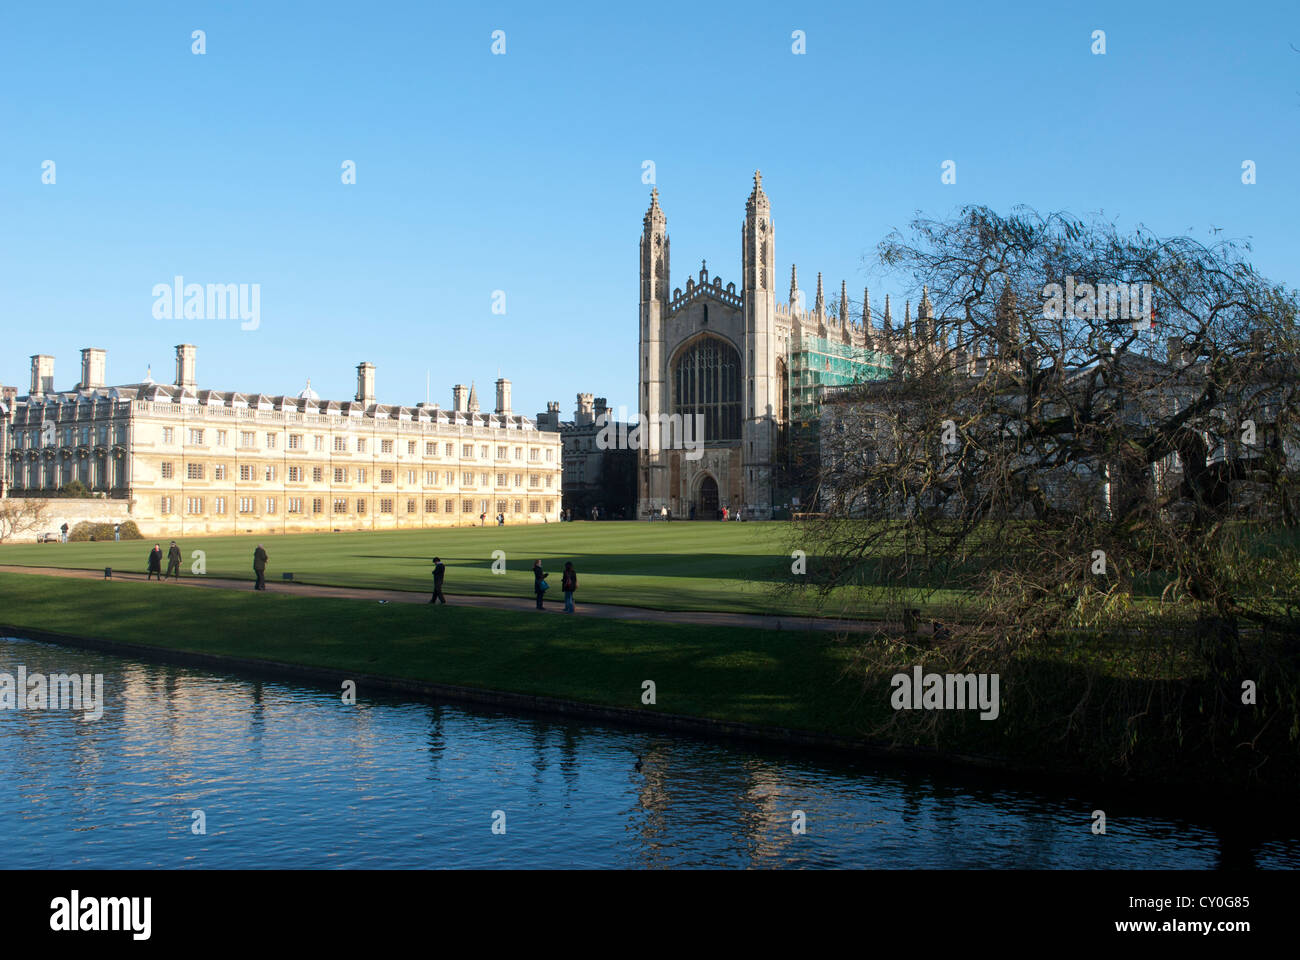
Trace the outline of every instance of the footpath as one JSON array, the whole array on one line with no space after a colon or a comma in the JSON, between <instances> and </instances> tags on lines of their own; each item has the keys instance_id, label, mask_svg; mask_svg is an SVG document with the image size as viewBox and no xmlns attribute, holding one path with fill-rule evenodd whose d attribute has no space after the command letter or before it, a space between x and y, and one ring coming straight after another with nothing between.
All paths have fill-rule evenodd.
<instances>
[{"instance_id":1,"label":"footpath","mask_svg":"<svg viewBox=\"0 0 1300 960\"><path fill-rule=\"evenodd\" d=\"M577 616L649 622L664 622L774 630L852 632L864 632L879 627L872 621L700 611L669 611L638 607L577 602ZM297 581L267 581L267 591L294 596L365 600L380 602L428 604L429 594L406 591L315 585ZM532 593L518 598L448 594L448 605L501 610L519 610L536 613ZM159 590L178 586L210 589L251 590L251 581L191 575L157 584ZM0 565L0 572L20 573L86 579L103 579L103 571L62 568ZM112 579L145 582L146 574L113 570ZM558 612L562 604L562 597L546 601Z\"/></svg>"}]
</instances>

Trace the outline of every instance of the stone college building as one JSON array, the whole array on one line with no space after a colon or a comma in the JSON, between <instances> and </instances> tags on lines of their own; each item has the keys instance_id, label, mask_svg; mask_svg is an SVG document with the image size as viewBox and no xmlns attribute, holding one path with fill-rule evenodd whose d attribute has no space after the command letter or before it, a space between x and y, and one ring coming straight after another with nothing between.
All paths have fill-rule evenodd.
<instances>
[{"instance_id":1,"label":"stone college building","mask_svg":"<svg viewBox=\"0 0 1300 960\"><path fill-rule=\"evenodd\" d=\"M60 487L77 479L95 495L131 504L129 514L146 537L389 529L475 524L503 513L507 524L558 521L562 478L561 438L511 410L510 380L497 379L495 410L481 413L475 387L454 386L451 410L423 402L413 407L377 403L373 364L358 365L356 397L343 402L322 400L308 387L295 396L252 394L198 388L194 345L176 346L176 382L106 386L106 351L83 349L81 380L71 391L54 388L54 357L33 356L31 392L0 407L0 434L4 447L6 496L53 497Z\"/></svg>"}]
</instances>

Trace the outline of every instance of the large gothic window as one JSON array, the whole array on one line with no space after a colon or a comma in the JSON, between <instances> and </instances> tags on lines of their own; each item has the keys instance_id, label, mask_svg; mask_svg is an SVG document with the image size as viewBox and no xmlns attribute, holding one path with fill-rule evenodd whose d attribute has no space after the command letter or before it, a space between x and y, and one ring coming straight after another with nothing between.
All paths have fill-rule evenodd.
<instances>
[{"instance_id":1,"label":"large gothic window","mask_svg":"<svg viewBox=\"0 0 1300 960\"><path fill-rule=\"evenodd\" d=\"M704 337L694 343L679 355L673 373L673 412L684 417L699 414L703 416L705 442L738 440L740 436L741 402L741 363L739 353L726 342L716 337Z\"/></svg>"}]
</instances>

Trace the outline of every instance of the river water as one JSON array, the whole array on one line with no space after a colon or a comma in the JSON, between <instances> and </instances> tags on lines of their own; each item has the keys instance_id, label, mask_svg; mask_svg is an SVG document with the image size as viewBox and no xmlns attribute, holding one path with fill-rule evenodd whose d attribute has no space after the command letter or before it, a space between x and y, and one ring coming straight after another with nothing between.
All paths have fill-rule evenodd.
<instances>
[{"instance_id":1,"label":"river water","mask_svg":"<svg viewBox=\"0 0 1300 960\"><path fill-rule=\"evenodd\" d=\"M1242 844L1200 823L1108 809L1105 836L1092 834L1092 810L1101 800L1006 786L983 776L924 773L863 760L797 754L748 745L461 705L362 696L354 706L328 688L148 662L24 640L0 639L0 674L103 674L103 716L86 721L83 711L0 709L0 868L642 868L1214 868L1219 866L1300 867L1300 838L1261 836ZM793 831L797 810L803 813L804 832Z\"/></svg>"}]
</instances>

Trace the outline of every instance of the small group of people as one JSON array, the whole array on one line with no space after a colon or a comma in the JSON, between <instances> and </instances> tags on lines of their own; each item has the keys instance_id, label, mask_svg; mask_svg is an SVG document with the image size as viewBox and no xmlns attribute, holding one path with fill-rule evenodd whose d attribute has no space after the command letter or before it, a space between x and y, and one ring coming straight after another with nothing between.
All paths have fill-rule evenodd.
<instances>
[{"instance_id":1,"label":"small group of people","mask_svg":"<svg viewBox=\"0 0 1300 960\"><path fill-rule=\"evenodd\" d=\"M180 575L181 552L176 541L172 539L167 555L167 564L166 573L162 573L162 563L163 553L159 544L155 544L148 557L147 580L157 577L160 582L165 579L172 578L179 580Z\"/></svg>"},{"instance_id":2,"label":"small group of people","mask_svg":"<svg viewBox=\"0 0 1300 960\"><path fill-rule=\"evenodd\" d=\"M575 609L573 596L576 591L578 583L575 569L572 562L566 562L561 575L561 589L564 595L564 613L574 613ZM536 608L540 610L544 609L543 602L544 594L549 588L547 575L539 558L533 567Z\"/></svg>"},{"instance_id":3,"label":"small group of people","mask_svg":"<svg viewBox=\"0 0 1300 960\"><path fill-rule=\"evenodd\" d=\"M572 562L566 562L561 577L561 589L564 595L564 613L575 613L574 597L578 584L576 572ZM433 592L428 603L447 603L443 590L447 568L439 556L434 556L432 562ZM549 588L546 572L539 558L533 566L535 600L537 609L544 610L544 594Z\"/></svg>"},{"instance_id":4,"label":"small group of people","mask_svg":"<svg viewBox=\"0 0 1300 960\"><path fill-rule=\"evenodd\" d=\"M155 544L148 557L147 580L157 578L160 582L171 577L179 581L182 556L181 551L176 541L172 540L166 555L168 560L165 574L162 570L163 553L159 544ZM256 579L254 590L265 590L265 573L268 556L262 545L258 544L254 552L253 567Z\"/></svg>"}]
</instances>

